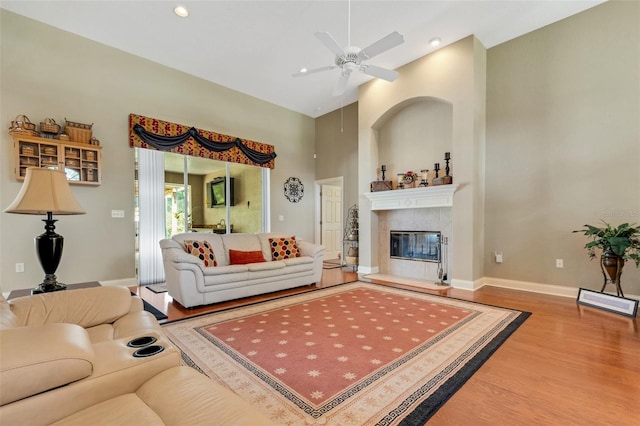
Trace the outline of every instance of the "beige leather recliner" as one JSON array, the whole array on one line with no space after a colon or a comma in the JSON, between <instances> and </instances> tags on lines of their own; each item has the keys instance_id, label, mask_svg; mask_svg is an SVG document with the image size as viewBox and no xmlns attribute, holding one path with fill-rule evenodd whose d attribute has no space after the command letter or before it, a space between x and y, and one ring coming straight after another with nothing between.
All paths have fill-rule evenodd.
<instances>
[{"instance_id":1,"label":"beige leather recliner","mask_svg":"<svg viewBox=\"0 0 640 426\"><path fill-rule=\"evenodd\" d=\"M152 425L249 424L254 425L271 423L235 394L188 367L180 366L180 353L168 340L153 315L144 311L142 301L123 287L97 287L23 297L8 301L0 297L0 421L1 425L98 425L137 424ZM156 340L142 347L129 347L131 341L144 336ZM159 352L149 356L135 357L134 352L152 348Z\"/></svg>"}]
</instances>

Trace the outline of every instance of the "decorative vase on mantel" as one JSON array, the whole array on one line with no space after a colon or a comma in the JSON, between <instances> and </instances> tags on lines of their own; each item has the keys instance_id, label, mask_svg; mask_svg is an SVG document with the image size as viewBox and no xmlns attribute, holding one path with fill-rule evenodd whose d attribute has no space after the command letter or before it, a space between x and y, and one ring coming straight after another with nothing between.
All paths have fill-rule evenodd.
<instances>
[{"instance_id":1,"label":"decorative vase on mantel","mask_svg":"<svg viewBox=\"0 0 640 426\"><path fill-rule=\"evenodd\" d=\"M615 284L618 295L623 295L620 286L620 279L625 262L623 257L616 255L609 247L602 252L600 265L604 276L604 283L601 292L603 292L607 283Z\"/></svg>"}]
</instances>

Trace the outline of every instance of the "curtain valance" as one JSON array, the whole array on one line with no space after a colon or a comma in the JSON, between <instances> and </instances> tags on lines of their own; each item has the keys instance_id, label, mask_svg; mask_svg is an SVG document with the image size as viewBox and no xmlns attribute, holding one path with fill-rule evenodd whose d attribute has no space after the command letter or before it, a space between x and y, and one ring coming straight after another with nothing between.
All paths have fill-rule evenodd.
<instances>
[{"instance_id":1,"label":"curtain valance","mask_svg":"<svg viewBox=\"0 0 640 426\"><path fill-rule=\"evenodd\" d=\"M204 130L134 114L129 115L129 137L131 146L177 153L228 162L260 166L267 168L274 168L276 155L273 145L267 144Z\"/></svg>"}]
</instances>

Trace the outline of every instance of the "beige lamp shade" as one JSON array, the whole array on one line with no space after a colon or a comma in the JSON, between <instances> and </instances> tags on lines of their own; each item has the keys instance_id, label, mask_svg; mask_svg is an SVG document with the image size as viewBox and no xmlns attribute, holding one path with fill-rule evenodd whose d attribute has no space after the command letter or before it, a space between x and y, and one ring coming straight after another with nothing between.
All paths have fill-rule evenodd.
<instances>
[{"instance_id":1,"label":"beige lamp shade","mask_svg":"<svg viewBox=\"0 0 640 426\"><path fill-rule=\"evenodd\" d=\"M27 214L46 214L50 212L57 215L63 215L86 214L85 210L81 207L73 195L64 172L57 170L33 167L27 169L25 180L23 186L12 204L3 211L8 213Z\"/></svg>"}]
</instances>

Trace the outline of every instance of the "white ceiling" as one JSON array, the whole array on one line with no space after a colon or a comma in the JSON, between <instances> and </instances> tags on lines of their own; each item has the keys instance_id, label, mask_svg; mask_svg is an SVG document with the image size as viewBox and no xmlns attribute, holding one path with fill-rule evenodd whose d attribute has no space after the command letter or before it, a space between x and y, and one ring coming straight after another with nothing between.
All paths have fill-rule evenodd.
<instances>
[{"instance_id":1,"label":"white ceiling","mask_svg":"<svg viewBox=\"0 0 640 426\"><path fill-rule=\"evenodd\" d=\"M347 91L340 97L331 96L340 71L333 70L297 78L290 76L302 67L314 68L333 64L333 55L312 35L318 31L329 31L341 45L346 47L348 36L348 0L283 1L255 0L218 1L206 0L117 1L83 0L63 1L1 0L0 7L133 54L182 71L311 117L320 116L357 100L357 86L372 78L358 72L352 73ZM363 48L393 31L399 31L406 38L403 44L372 59L368 63L394 69L433 51L427 42L435 37L442 38L441 48L474 33L487 49L599 4L604 0L547 0L541 1L519 0L455 0L443 1L421 0L351 0L351 44ZM178 18L172 10L179 3L187 7L190 12L189 18Z\"/></svg>"}]
</instances>

